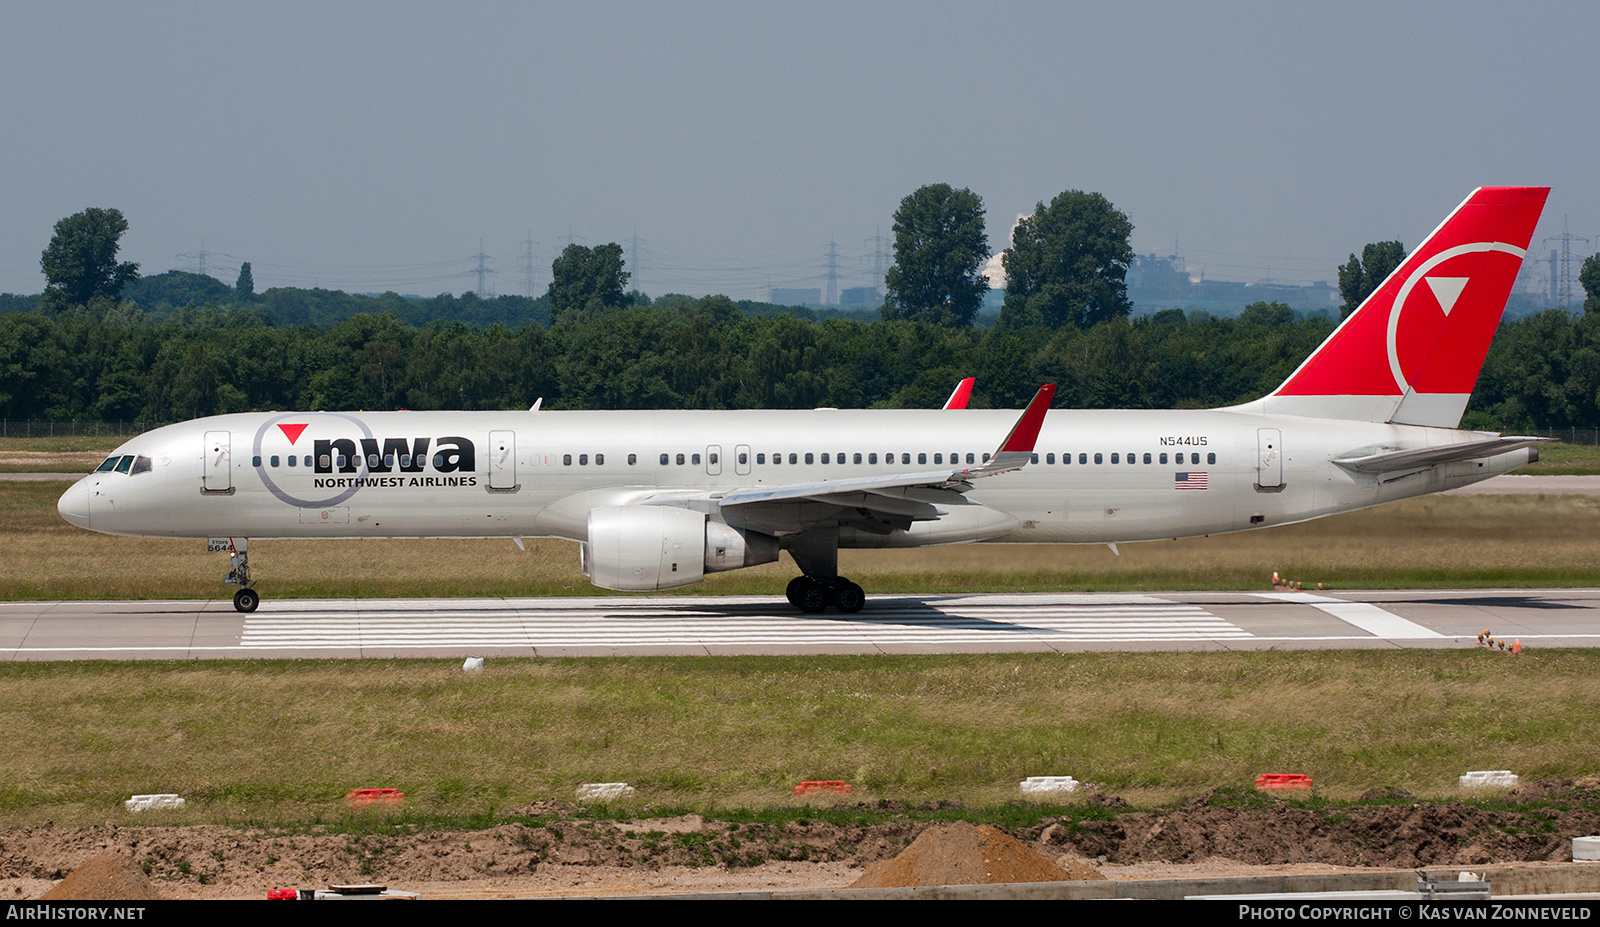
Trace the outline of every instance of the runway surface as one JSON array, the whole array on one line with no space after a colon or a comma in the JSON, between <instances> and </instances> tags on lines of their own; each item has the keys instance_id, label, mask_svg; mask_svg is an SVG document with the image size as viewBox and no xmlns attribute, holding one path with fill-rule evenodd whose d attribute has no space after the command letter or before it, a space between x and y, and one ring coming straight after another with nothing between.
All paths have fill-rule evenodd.
<instances>
[{"instance_id":1,"label":"runway surface","mask_svg":"<svg viewBox=\"0 0 1600 927\"><path fill-rule=\"evenodd\" d=\"M1479 631L1532 648L1600 645L1600 589L1195 593L875 596L860 615L801 615L780 597L589 597L502 599L266 600L254 615L237 614L229 601L0 602L0 657L11 660L704 655L739 654L1063 652L1119 650L1203 650L1475 647Z\"/></svg>"}]
</instances>

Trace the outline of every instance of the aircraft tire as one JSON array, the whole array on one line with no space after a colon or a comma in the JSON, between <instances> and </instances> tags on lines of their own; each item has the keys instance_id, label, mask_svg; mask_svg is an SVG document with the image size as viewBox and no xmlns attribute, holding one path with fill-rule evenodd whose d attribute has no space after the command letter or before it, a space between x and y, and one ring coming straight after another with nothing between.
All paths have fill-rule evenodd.
<instances>
[{"instance_id":1,"label":"aircraft tire","mask_svg":"<svg viewBox=\"0 0 1600 927\"><path fill-rule=\"evenodd\" d=\"M234 594L234 608L241 613L253 613L259 605L260 599L259 594L252 589L242 588Z\"/></svg>"},{"instance_id":2,"label":"aircraft tire","mask_svg":"<svg viewBox=\"0 0 1600 927\"><path fill-rule=\"evenodd\" d=\"M796 606L808 614L816 614L825 611L832 599L829 589L821 583L806 578L805 583L799 589L796 596Z\"/></svg>"},{"instance_id":3,"label":"aircraft tire","mask_svg":"<svg viewBox=\"0 0 1600 927\"><path fill-rule=\"evenodd\" d=\"M853 614L860 612L866 603L863 589L858 585L849 581L844 581L833 590L833 595L835 606L840 613Z\"/></svg>"},{"instance_id":4,"label":"aircraft tire","mask_svg":"<svg viewBox=\"0 0 1600 927\"><path fill-rule=\"evenodd\" d=\"M791 605L800 608L799 593L803 585L811 581L803 575L793 578L788 584L786 590L786 596Z\"/></svg>"}]
</instances>

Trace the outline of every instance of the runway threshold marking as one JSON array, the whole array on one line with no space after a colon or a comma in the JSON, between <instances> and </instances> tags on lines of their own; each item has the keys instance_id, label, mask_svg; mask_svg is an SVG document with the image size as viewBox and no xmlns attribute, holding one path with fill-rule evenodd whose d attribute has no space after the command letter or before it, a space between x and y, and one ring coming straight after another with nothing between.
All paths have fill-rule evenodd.
<instances>
[{"instance_id":1,"label":"runway threshold marking","mask_svg":"<svg viewBox=\"0 0 1600 927\"><path fill-rule=\"evenodd\" d=\"M298 610L294 615L253 617L245 622L240 646L251 648L435 647L461 644L538 647L783 643L800 644L1001 642L1023 638L1079 642L1241 639L1254 635L1198 607L1139 595L1044 603L985 602L967 598L945 603L888 604L856 616L797 616L727 613L727 606L773 608L772 599L714 603L684 602L666 610L618 602L585 609L539 603L491 615L461 610L439 612L389 608L360 609L356 615L344 610Z\"/></svg>"},{"instance_id":2,"label":"runway threshold marking","mask_svg":"<svg viewBox=\"0 0 1600 927\"><path fill-rule=\"evenodd\" d=\"M1381 638L1391 640L1420 639L1445 639L1447 636L1417 624L1369 603L1359 603L1303 592L1273 592L1269 593L1252 593L1257 597L1311 606L1353 626Z\"/></svg>"}]
</instances>

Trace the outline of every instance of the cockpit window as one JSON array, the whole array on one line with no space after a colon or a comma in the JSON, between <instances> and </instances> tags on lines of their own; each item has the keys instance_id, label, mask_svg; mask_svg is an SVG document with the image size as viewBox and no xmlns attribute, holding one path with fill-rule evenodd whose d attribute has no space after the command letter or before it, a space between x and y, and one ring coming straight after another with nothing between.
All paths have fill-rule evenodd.
<instances>
[{"instance_id":1,"label":"cockpit window","mask_svg":"<svg viewBox=\"0 0 1600 927\"><path fill-rule=\"evenodd\" d=\"M134 459L132 455L125 455L118 460L114 468L116 472L127 474Z\"/></svg>"},{"instance_id":2,"label":"cockpit window","mask_svg":"<svg viewBox=\"0 0 1600 927\"><path fill-rule=\"evenodd\" d=\"M95 472L108 472L113 470L122 458L119 456L108 457L102 464L97 467Z\"/></svg>"},{"instance_id":3,"label":"cockpit window","mask_svg":"<svg viewBox=\"0 0 1600 927\"><path fill-rule=\"evenodd\" d=\"M138 474L152 471L152 462L150 458L145 456L140 455L135 457L131 470L131 474Z\"/></svg>"}]
</instances>

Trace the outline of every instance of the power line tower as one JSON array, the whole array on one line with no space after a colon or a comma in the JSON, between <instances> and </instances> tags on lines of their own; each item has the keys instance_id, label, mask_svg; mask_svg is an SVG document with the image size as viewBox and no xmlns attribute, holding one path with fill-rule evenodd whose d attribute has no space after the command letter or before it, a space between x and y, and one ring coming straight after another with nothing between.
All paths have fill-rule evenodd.
<instances>
[{"instance_id":1,"label":"power line tower","mask_svg":"<svg viewBox=\"0 0 1600 927\"><path fill-rule=\"evenodd\" d=\"M830 237L825 265L827 285L826 294L824 301L824 305L838 305L838 292L839 266L836 243L834 239Z\"/></svg>"},{"instance_id":2,"label":"power line tower","mask_svg":"<svg viewBox=\"0 0 1600 927\"><path fill-rule=\"evenodd\" d=\"M887 254L883 246L887 240L881 234L881 225L875 229L875 236L865 240L873 245L873 259L872 270L874 286L878 288L881 293L886 287L885 278L887 263Z\"/></svg>"},{"instance_id":3,"label":"power line tower","mask_svg":"<svg viewBox=\"0 0 1600 927\"><path fill-rule=\"evenodd\" d=\"M480 299L490 297L494 295L487 290L487 276L497 272L487 266L487 262L493 259L483 251L483 239L480 239L480 250L474 257L477 262L475 273L477 280L476 294Z\"/></svg>"},{"instance_id":4,"label":"power line tower","mask_svg":"<svg viewBox=\"0 0 1600 927\"><path fill-rule=\"evenodd\" d=\"M1573 295L1573 278L1571 244L1575 241L1588 244L1590 239L1570 234L1566 214L1563 218L1563 231L1561 235L1547 237L1543 241L1547 243L1553 241L1561 241L1559 272L1559 277L1555 271L1555 252L1552 250L1552 295L1557 306L1571 307Z\"/></svg>"},{"instance_id":5,"label":"power line tower","mask_svg":"<svg viewBox=\"0 0 1600 927\"><path fill-rule=\"evenodd\" d=\"M525 294L529 299L534 298L535 282L535 270L536 266L535 251L539 244L531 239L531 228L524 243L524 249L520 262L523 273Z\"/></svg>"},{"instance_id":6,"label":"power line tower","mask_svg":"<svg viewBox=\"0 0 1600 927\"><path fill-rule=\"evenodd\" d=\"M633 289L642 292L641 279L641 271L642 265L639 254L639 245L636 227L632 234L630 247L627 257L627 265L630 270L630 282Z\"/></svg>"},{"instance_id":7,"label":"power line tower","mask_svg":"<svg viewBox=\"0 0 1600 927\"><path fill-rule=\"evenodd\" d=\"M174 256L177 258L186 261L190 267L195 268L193 272L203 275L207 275L207 258L212 254L205 249L203 237L198 251L181 253Z\"/></svg>"}]
</instances>

